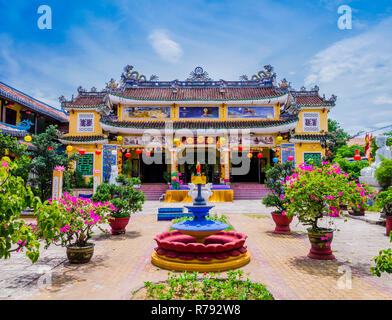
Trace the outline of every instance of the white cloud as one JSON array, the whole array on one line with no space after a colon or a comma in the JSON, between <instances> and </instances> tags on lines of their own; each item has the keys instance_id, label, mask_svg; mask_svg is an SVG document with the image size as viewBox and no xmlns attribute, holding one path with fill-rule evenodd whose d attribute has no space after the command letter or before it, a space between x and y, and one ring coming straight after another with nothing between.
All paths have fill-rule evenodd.
<instances>
[{"instance_id":1,"label":"white cloud","mask_svg":"<svg viewBox=\"0 0 392 320\"><path fill-rule=\"evenodd\" d=\"M376 128L378 123L383 122L392 124L391 96L392 80L392 42L388 40L392 29L392 17L383 21L375 27L363 33L337 42L317 53L309 63L309 72L305 79L305 86L316 84L321 86L321 91L336 94L338 98L336 105L332 112L331 117L339 121L345 129L352 133L361 128L366 131Z\"/></svg>"},{"instance_id":2,"label":"white cloud","mask_svg":"<svg viewBox=\"0 0 392 320\"><path fill-rule=\"evenodd\" d=\"M173 63L175 63L179 61L181 57L183 52L181 46L176 42L171 39L168 34L166 30L157 29L152 32L148 37L151 44L154 50L160 55L163 60Z\"/></svg>"}]
</instances>

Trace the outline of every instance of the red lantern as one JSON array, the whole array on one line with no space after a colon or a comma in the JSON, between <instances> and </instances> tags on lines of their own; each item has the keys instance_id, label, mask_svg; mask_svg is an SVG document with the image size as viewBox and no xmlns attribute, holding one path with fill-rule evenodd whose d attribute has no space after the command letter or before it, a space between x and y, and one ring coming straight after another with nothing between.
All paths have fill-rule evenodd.
<instances>
[{"instance_id":1,"label":"red lantern","mask_svg":"<svg viewBox=\"0 0 392 320\"><path fill-rule=\"evenodd\" d=\"M362 158L359 153L359 152L358 148L356 151L355 149L355 153L354 160L356 161L360 161Z\"/></svg>"},{"instance_id":2,"label":"red lantern","mask_svg":"<svg viewBox=\"0 0 392 320\"><path fill-rule=\"evenodd\" d=\"M257 156L259 159L263 157L263 154L262 153L258 153Z\"/></svg>"},{"instance_id":3,"label":"red lantern","mask_svg":"<svg viewBox=\"0 0 392 320\"><path fill-rule=\"evenodd\" d=\"M131 156L131 155L128 151L126 154L125 152L125 157L128 158L132 157Z\"/></svg>"},{"instance_id":4,"label":"red lantern","mask_svg":"<svg viewBox=\"0 0 392 320\"><path fill-rule=\"evenodd\" d=\"M141 149L137 149L136 152L139 156L142 152L142 150Z\"/></svg>"},{"instance_id":5,"label":"red lantern","mask_svg":"<svg viewBox=\"0 0 392 320\"><path fill-rule=\"evenodd\" d=\"M102 150L96 150L95 153L96 155L100 155L102 152Z\"/></svg>"},{"instance_id":6,"label":"red lantern","mask_svg":"<svg viewBox=\"0 0 392 320\"><path fill-rule=\"evenodd\" d=\"M242 145L241 147L240 145L238 148L238 151L242 151L243 149Z\"/></svg>"},{"instance_id":7,"label":"red lantern","mask_svg":"<svg viewBox=\"0 0 392 320\"><path fill-rule=\"evenodd\" d=\"M53 147L48 147L47 150L49 151L53 150Z\"/></svg>"},{"instance_id":8,"label":"red lantern","mask_svg":"<svg viewBox=\"0 0 392 320\"><path fill-rule=\"evenodd\" d=\"M85 154L85 150L84 149L80 149L79 152L80 155L84 155Z\"/></svg>"},{"instance_id":9,"label":"red lantern","mask_svg":"<svg viewBox=\"0 0 392 320\"><path fill-rule=\"evenodd\" d=\"M293 160L294 162L294 157L292 156L288 156L288 161L292 162Z\"/></svg>"}]
</instances>

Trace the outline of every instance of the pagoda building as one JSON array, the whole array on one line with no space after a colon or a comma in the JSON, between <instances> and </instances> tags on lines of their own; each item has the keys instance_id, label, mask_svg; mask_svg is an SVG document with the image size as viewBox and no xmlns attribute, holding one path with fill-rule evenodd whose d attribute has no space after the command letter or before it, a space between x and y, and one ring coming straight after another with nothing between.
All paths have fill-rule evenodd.
<instances>
[{"instance_id":1,"label":"pagoda building","mask_svg":"<svg viewBox=\"0 0 392 320\"><path fill-rule=\"evenodd\" d=\"M44 132L47 126L52 124L57 125L59 130L62 132L67 132L69 119L67 112L61 109L58 109L36 99L0 81L0 135L8 135L16 137L22 142L25 143L22 138L30 134L38 134Z\"/></svg>"},{"instance_id":2,"label":"pagoda building","mask_svg":"<svg viewBox=\"0 0 392 320\"><path fill-rule=\"evenodd\" d=\"M133 70L132 66L125 66L119 84L112 78L101 92L94 88L88 91L79 86L77 96L69 101L62 98L62 107L69 112L69 132L59 138L62 143L71 147L67 149L83 154L77 166L86 178L99 173L102 182L109 180L113 167L118 173L141 178L142 183L158 183L165 182L164 178L180 171L183 183L189 183L195 171L197 159L186 157L185 153L198 154L207 161L200 163L208 181L216 185L231 182L264 182L266 166L278 162L291 161L296 164L322 160L328 138L328 111L335 106L336 97L332 96L329 100L319 95L319 88L294 90L284 78L278 85L272 66L268 65L252 77L242 76L239 81L212 80L201 67L197 67L185 81L159 81L155 75L148 78ZM233 173L241 164L234 160L240 158L248 163L248 170L240 174Z\"/></svg>"}]
</instances>

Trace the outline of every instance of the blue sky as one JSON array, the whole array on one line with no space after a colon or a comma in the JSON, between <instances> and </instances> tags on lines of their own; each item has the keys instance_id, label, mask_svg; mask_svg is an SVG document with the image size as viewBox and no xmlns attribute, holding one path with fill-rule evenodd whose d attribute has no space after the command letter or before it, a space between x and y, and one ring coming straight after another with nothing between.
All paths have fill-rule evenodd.
<instances>
[{"instance_id":1,"label":"blue sky","mask_svg":"<svg viewBox=\"0 0 392 320\"><path fill-rule=\"evenodd\" d=\"M338 120L351 134L361 130L370 130L392 124L392 4L391 0L361 1L340 0L290 1L239 0L227 1L215 0L181 1L149 0L139 1L114 0L108 1L18 0L13 2L0 0L0 80L58 108L58 96L63 95L70 98L78 86L103 88L112 77L118 80L124 66L130 63L138 71L146 75L157 74L161 80L185 79L196 65L201 65L213 79L237 80L241 74L253 75L266 64L274 65L278 80L285 78L297 89L304 85L308 88L319 84L321 94L338 96L337 105L329 117ZM341 4L349 5L353 12L353 25L351 30L340 30L337 26L338 15L337 10ZM40 30L37 26L38 6L48 4L52 9L52 30Z\"/></svg>"}]
</instances>

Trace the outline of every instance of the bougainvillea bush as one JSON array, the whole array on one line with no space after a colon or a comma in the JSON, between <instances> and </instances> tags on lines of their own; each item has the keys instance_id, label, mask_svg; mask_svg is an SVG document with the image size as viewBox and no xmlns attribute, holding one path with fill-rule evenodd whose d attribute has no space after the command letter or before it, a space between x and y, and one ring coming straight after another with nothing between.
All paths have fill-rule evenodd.
<instances>
[{"instance_id":1,"label":"bougainvillea bush","mask_svg":"<svg viewBox=\"0 0 392 320\"><path fill-rule=\"evenodd\" d=\"M347 173L343 173L340 167L323 161L322 166L318 167L302 164L295 170L292 175L286 178L286 182L282 182L285 188L284 204L287 209L282 213L291 216L298 215L299 220L305 225L309 225L312 231L317 232L321 229L318 225L318 220L322 218L325 214L332 217L337 217L342 213L341 206L346 205L353 207L365 207L368 200L373 197L370 188L351 179Z\"/></svg>"},{"instance_id":2,"label":"bougainvillea bush","mask_svg":"<svg viewBox=\"0 0 392 320\"><path fill-rule=\"evenodd\" d=\"M96 227L106 234L110 231L103 226L108 223L111 213L117 210L110 202L100 203L102 202L92 202L91 199L77 198L65 192L61 200L51 199L47 200L37 211L37 235L45 239L47 248L51 244L76 247L85 247L93 235L93 228Z\"/></svg>"},{"instance_id":3,"label":"bougainvillea bush","mask_svg":"<svg viewBox=\"0 0 392 320\"><path fill-rule=\"evenodd\" d=\"M17 169L18 165L7 157L3 157L0 161L0 258L9 258L12 252L16 252L25 251L26 255L32 262L36 262L39 256L39 243L36 239L33 231L34 227L19 219L21 211L29 207L34 207L38 204L39 200L35 198L30 188L24 186L24 180L19 176L12 175L12 172Z\"/></svg>"}]
</instances>

